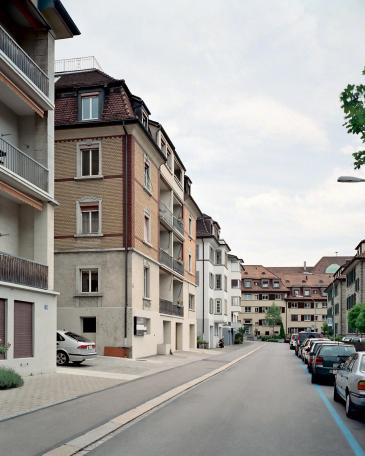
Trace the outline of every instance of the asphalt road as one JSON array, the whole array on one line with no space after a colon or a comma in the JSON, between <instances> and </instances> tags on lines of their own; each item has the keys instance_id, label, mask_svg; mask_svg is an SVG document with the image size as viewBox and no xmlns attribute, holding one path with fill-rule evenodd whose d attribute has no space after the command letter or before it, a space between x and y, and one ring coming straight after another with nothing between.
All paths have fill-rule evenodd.
<instances>
[{"instance_id":1,"label":"asphalt road","mask_svg":"<svg viewBox=\"0 0 365 456\"><path fill-rule=\"evenodd\" d=\"M216 376L124 428L88 454L95 456L116 455L140 456L146 454L150 456L235 456L239 455L248 456L365 456L365 419L353 420L346 418L343 404L335 404L332 399L332 386L312 386L304 365L288 348L288 344L266 344L265 347L223 373Z\"/></svg>"}]
</instances>

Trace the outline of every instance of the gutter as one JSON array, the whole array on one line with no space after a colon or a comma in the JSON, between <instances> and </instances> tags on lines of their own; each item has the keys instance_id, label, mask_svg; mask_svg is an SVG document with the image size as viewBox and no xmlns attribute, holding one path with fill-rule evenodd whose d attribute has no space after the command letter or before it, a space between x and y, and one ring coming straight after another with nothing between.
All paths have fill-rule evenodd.
<instances>
[{"instance_id":1,"label":"gutter","mask_svg":"<svg viewBox=\"0 0 365 456\"><path fill-rule=\"evenodd\" d=\"M128 327L127 323L128 313L128 255L128 201L128 182L127 178L129 170L128 167L128 149L129 145L128 138L128 134L123 121L122 127L124 131L125 135L125 143L124 141L125 148L123 156L124 158L123 175L124 173L123 186L123 227L124 237L125 259L124 289L125 294L124 299L125 297L124 308L125 306L124 319L124 346L128 346L127 331Z\"/></svg>"},{"instance_id":2,"label":"gutter","mask_svg":"<svg viewBox=\"0 0 365 456\"><path fill-rule=\"evenodd\" d=\"M205 253L204 242L204 238L202 238L203 252L203 275L202 279L203 287L202 294L203 298L202 315L202 334L204 340L204 334L205 326L204 321L205 323Z\"/></svg>"}]
</instances>

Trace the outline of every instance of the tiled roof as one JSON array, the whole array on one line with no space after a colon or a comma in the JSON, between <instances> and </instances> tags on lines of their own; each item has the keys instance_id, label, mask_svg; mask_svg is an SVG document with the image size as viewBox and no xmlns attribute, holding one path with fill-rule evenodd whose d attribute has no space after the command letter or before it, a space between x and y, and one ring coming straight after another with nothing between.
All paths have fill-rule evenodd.
<instances>
[{"instance_id":1,"label":"tiled roof","mask_svg":"<svg viewBox=\"0 0 365 456\"><path fill-rule=\"evenodd\" d=\"M59 78L54 85L56 90L72 89L84 87L94 87L104 85L118 80L97 69L91 69L93 70L59 74L54 75Z\"/></svg>"},{"instance_id":2,"label":"tiled roof","mask_svg":"<svg viewBox=\"0 0 365 456\"><path fill-rule=\"evenodd\" d=\"M337 264L337 265L341 266L347 261L351 259L353 257L345 256L325 256L327 257L322 257L312 269L313 274L314 273L325 273L327 269L329 266Z\"/></svg>"},{"instance_id":3,"label":"tiled roof","mask_svg":"<svg viewBox=\"0 0 365 456\"><path fill-rule=\"evenodd\" d=\"M241 275L243 280L246 279L252 279L252 286L248 288L242 287L243 293L249 293L253 291L259 291L263 293L270 293L287 292L289 291L285 286L278 276L274 274L262 265L244 265ZM279 280L280 284L279 288L275 288L271 287L269 288L263 287L259 284L255 286L255 282L262 279Z\"/></svg>"},{"instance_id":4,"label":"tiled roof","mask_svg":"<svg viewBox=\"0 0 365 456\"><path fill-rule=\"evenodd\" d=\"M286 287L296 287L300 288L303 287L320 288L327 287L333 279L333 274L308 274L300 273L302 274L294 273L281 273L277 275L279 275L283 282Z\"/></svg>"}]
</instances>

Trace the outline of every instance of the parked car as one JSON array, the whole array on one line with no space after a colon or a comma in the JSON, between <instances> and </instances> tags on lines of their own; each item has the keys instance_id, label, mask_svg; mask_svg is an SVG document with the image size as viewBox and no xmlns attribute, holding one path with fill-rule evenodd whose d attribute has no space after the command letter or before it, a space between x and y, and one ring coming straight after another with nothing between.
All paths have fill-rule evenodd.
<instances>
[{"instance_id":1,"label":"parked car","mask_svg":"<svg viewBox=\"0 0 365 456\"><path fill-rule=\"evenodd\" d=\"M309 356L309 354L315 342L329 341L329 339L325 338L312 338L307 340L305 344L302 349L301 356L305 364L308 364Z\"/></svg>"},{"instance_id":2,"label":"parked car","mask_svg":"<svg viewBox=\"0 0 365 456\"><path fill-rule=\"evenodd\" d=\"M346 345L343 343L334 343L330 344L326 343L320 345L320 346L312 364L312 383L317 383L323 379L334 379L334 375L338 366L343 362L351 355L356 352L354 345Z\"/></svg>"},{"instance_id":3,"label":"parked car","mask_svg":"<svg viewBox=\"0 0 365 456\"><path fill-rule=\"evenodd\" d=\"M351 334L343 337L342 340L344 342L365 342L365 336L361 335Z\"/></svg>"},{"instance_id":4,"label":"parked car","mask_svg":"<svg viewBox=\"0 0 365 456\"><path fill-rule=\"evenodd\" d=\"M80 364L87 359L95 358L97 355L95 342L92 341L82 336L69 331L61 330L57 330L57 365L67 365L70 361L76 364Z\"/></svg>"},{"instance_id":5,"label":"parked car","mask_svg":"<svg viewBox=\"0 0 365 456\"><path fill-rule=\"evenodd\" d=\"M358 352L353 354L343 363L338 366L334 386L334 400L338 402L341 400L345 401L346 414L349 418L353 418L356 414L357 411L365 411L365 352Z\"/></svg>"},{"instance_id":6,"label":"parked car","mask_svg":"<svg viewBox=\"0 0 365 456\"><path fill-rule=\"evenodd\" d=\"M300 333L299 331L296 341L295 352L298 357L299 355L299 350L301 346L307 338L318 338L322 335L320 333L316 332L301 331Z\"/></svg>"},{"instance_id":7,"label":"parked car","mask_svg":"<svg viewBox=\"0 0 365 456\"><path fill-rule=\"evenodd\" d=\"M319 349L322 344L333 344L337 345L342 343L337 342L328 340L329 339L325 339L321 340L315 340L308 354L307 363L308 372L311 373L312 371L312 364L317 353Z\"/></svg>"},{"instance_id":8,"label":"parked car","mask_svg":"<svg viewBox=\"0 0 365 456\"><path fill-rule=\"evenodd\" d=\"M295 348L296 343L296 339L298 335L299 334L292 334L290 338L289 346L290 350L294 350Z\"/></svg>"}]
</instances>

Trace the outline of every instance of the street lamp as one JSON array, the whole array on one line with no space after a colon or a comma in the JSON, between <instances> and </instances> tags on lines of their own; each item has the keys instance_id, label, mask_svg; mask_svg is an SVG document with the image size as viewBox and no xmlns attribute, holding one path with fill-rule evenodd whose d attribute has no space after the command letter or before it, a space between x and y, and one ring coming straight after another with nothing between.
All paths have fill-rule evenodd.
<instances>
[{"instance_id":1,"label":"street lamp","mask_svg":"<svg viewBox=\"0 0 365 456\"><path fill-rule=\"evenodd\" d=\"M338 176L337 182L344 183L354 183L365 182L365 179L360 178L353 176L340 176L339 178Z\"/></svg>"}]
</instances>

